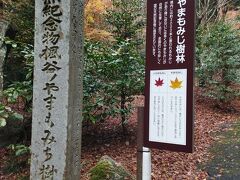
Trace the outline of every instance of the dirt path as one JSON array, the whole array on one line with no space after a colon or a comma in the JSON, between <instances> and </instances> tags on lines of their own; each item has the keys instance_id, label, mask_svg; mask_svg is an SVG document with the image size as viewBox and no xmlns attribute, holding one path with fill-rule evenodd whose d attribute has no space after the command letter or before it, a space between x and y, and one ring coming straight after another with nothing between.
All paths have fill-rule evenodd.
<instances>
[{"instance_id":1,"label":"dirt path","mask_svg":"<svg viewBox=\"0 0 240 180\"><path fill-rule=\"evenodd\" d=\"M216 136L217 141L214 143L210 149L210 153L214 156L212 159L202 166L203 169L208 172L209 176L209 179L226 179L239 180L240 178L240 117L237 122L226 124L222 127L222 131L221 133L217 133Z\"/></svg>"}]
</instances>

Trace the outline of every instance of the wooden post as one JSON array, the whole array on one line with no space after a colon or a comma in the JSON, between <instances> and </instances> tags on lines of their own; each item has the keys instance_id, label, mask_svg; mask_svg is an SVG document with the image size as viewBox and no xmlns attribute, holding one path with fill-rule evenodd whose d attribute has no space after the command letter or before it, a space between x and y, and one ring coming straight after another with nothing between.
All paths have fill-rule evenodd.
<instances>
[{"instance_id":1,"label":"wooden post","mask_svg":"<svg viewBox=\"0 0 240 180\"><path fill-rule=\"evenodd\" d=\"M142 180L142 160L143 156L142 155L143 139L143 128L144 112L144 108L142 107L138 107L137 116L138 121L136 122L138 123L137 126L137 180Z\"/></svg>"},{"instance_id":2,"label":"wooden post","mask_svg":"<svg viewBox=\"0 0 240 180\"><path fill-rule=\"evenodd\" d=\"M138 121L137 132L137 180L151 180L151 154L149 148L143 147L143 133L144 125L143 127L144 121L144 107L138 107L138 113L137 117Z\"/></svg>"}]
</instances>

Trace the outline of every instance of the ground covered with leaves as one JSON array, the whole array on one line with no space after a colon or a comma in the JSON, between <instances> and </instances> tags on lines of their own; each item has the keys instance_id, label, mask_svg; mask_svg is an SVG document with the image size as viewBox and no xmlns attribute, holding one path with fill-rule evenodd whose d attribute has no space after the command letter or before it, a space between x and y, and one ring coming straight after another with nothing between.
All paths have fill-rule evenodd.
<instances>
[{"instance_id":1,"label":"ground covered with leaves","mask_svg":"<svg viewBox=\"0 0 240 180\"><path fill-rule=\"evenodd\" d=\"M224 132L222 133L216 133L216 137L214 138L218 141L215 141L210 149L210 153L214 155L215 155L211 160L200 166L200 167L206 169L208 172L210 180L211 179L221 178L222 179L240 179L240 125L240 121L236 121L238 122L234 122L227 124L226 124L221 127Z\"/></svg>"},{"instance_id":2,"label":"ground covered with leaves","mask_svg":"<svg viewBox=\"0 0 240 180\"><path fill-rule=\"evenodd\" d=\"M233 151L234 154L229 158L234 160L227 160L218 163L217 157L222 156L223 151L215 151L210 149L219 149L215 143L224 142L226 146L232 145L231 147L239 148L239 145L236 145L235 141L228 141L225 139L239 139L240 135L238 131L232 130L231 123L236 125L240 118L239 112L240 110L240 103L236 100L234 106L237 111L226 111L216 108L213 101L201 96L201 91L197 91L195 99L195 127L194 138L195 142L194 147L194 153L190 154L156 150L157 149L152 149L152 179L155 180L172 178L173 179L203 179L210 177L214 174L221 175L221 171L213 171L216 166L221 170L221 166L219 164L223 163L226 167L235 166L231 169L235 169L240 166L238 151ZM105 122L100 122L93 125L91 124L84 123L83 132L82 163L82 174L81 179L85 180L89 179L89 171L98 161L102 156L107 155L109 156L122 165L135 176L136 172L137 162L136 157L137 151L136 149L137 111L136 107L133 114L129 119L127 126L127 134L122 132L122 128L119 121L115 119L111 119ZM11 159L13 156L11 150L2 147L0 150L1 155L0 160L0 180L28 179L29 173L29 162L25 159L29 157L22 157L19 159ZM134 107L142 106L144 101L143 97L137 97L134 103ZM221 139L221 135L229 131L228 135ZM216 161L216 163L210 163Z\"/></svg>"}]
</instances>

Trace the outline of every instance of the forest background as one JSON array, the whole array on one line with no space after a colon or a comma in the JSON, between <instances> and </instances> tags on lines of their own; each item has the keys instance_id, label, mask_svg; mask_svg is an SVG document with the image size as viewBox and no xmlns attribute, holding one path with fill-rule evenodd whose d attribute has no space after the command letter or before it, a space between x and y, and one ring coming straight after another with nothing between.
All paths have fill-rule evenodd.
<instances>
[{"instance_id":1,"label":"forest background","mask_svg":"<svg viewBox=\"0 0 240 180\"><path fill-rule=\"evenodd\" d=\"M140 0L131 0L131 2L124 0L86 0L85 5L85 36L84 93L84 132L86 136L96 133L91 129L98 123L113 129L121 126L121 135L125 138L130 135L128 126L135 106L136 97L143 95L144 82L145 40L145 26L146 17L145 2ZM0 107L0 146L5 148L10 158L21 158L20 164L15 161L8 163L8 167L12 167L12 172L22 166L29 167L29 160L31 129L32 97L34 42L34 0L1 0L1 11L0 20L5 23L6 28L1 37L1 43L4 55L0 63L0 85L1 100ZM235 102L240 96L240 27L240 17L239 12L240 4L238 0L199 0L195 2L197 7L196 28L196 60L195 64L196 74L196 96L200 96L212 102L214 107L224 112L238 114L239 110ZM1 154L7 153L4 150Z\"/></svg>"}]
</instances>

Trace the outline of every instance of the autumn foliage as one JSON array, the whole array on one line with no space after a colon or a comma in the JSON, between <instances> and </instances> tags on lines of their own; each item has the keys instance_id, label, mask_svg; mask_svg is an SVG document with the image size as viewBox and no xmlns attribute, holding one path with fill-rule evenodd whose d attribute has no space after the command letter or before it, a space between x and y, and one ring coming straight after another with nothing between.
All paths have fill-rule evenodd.
<instances>
[{"instance_id":1,"label":"autumn foliage","mask_svg":"<svg viewBox=\"0 0 240 180\"><path fill-rule=\"evenodd\" d=\"M104 20L104 15L109 7L111 7L111 1L109 0L87 0L85 6L85 34L87 39L98 41L109 41L113 40L112 35L107 29Z\"/></svg>"}]
</instances>

